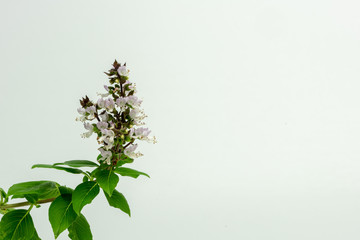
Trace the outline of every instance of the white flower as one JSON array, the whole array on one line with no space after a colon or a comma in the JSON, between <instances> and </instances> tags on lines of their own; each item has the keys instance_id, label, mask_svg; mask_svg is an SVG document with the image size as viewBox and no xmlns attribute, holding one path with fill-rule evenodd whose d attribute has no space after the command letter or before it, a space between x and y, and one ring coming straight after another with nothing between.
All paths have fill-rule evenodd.
<instances>
[{"instance_id":1,"label":"white flower","mask_svg":"<svg viewBox=\"0 0 360 240\"><path fill-rule=\"evenodd\" d=\"M104 113L100 115L99 115L102 121L105 122L108 120L108 115L106 112Z\"/></svg>"},{"instance_id":2,"label":"white flower","mask_svg":"<svg viewBox=\"0 0 360 240\"><path fill-rule=\"evenodd\" d=\"M140 106L142 102L142 100L138 99L139 98L133 95L130 96L128 96L128 100L127 103L134 107L140 107Z\"/></svg>"},{"instance_id":3,"label":"white flower","mask_svg":"<svg viewBox=\"0 0 360 240\"><path fill-rule=\"evenodd\" d=\"M101 98L99 100L98 98L97 104L99 108L105 108L105 101L106 103L105 99Z\"/></svg>"},{"instance_id":4,"label":"white flower","mask_svg":"<svg viewBox=\"0 0 360 240\"><path fill-rule=\"evenodd\" d=\"M130 117L133 119L135 119L138 115L140 111L137 109L131 109L129 113Z\"/></svg>"},{"instance_id":5,"label":"white flower","mask_svg":"<svg viewBox=\"0 0 360 240\"><path fill-rule=\"evenodd\" d=\"M151 131L147 128L139 127L141 128L138 128L134 130L134 134L139 137L147 137L150 133Z\"/></svg>"},{"instance_id":6,"label":"white flower","mask_svg":"<svg viewBox=\"0 0 360 240\"><path fill-rule=\"evenodd\" d=\"M129 71L126 67L125 65L122 66L117 69L119 70L117 70L120 76L128 76L129 75Z\"/></svg>"},{"instance_id":7,"label":"white flower","mask_svg":"<svg viewBox=\"0 0 360 240\"><path fill-rule=\"evenodd\" d=\"M94 117L94 115L96 111L96 107L94 106L89 106L91 107L87 107L86 110L86 111L89 115L89 117L93 119Z\"/></svg>"},{"instance_id":8,"label":"white flower","mask_svg":"<svg viewBox=\"0 0 360 240\"><path fill-rule=\"evenodd\" d=\"M86 115L85 117L86 113L86 110L83 108L81 107L77 109L78 113L82 115L74 120L84 122L86 119Z\"/></svg>"},{"instance_id":9,"label":"white flower","mask_svg":"<svg viewBox=\"0 0 360 240\"><path fill-rule=\"evenodd\" d=\"M139 144L134 144L129 146L125 149L124 153L125 151L126 154L130 152L134 152L136 149L138 145Z\"/></svg>"},{"instance_id":10,"label":"white flower","mask_svg":"<svg viewBox=\"0 0 360 240\"><path fill-rule=\"evenodd\" d=\"M101 143L105 143L104 148L107 150L111 149L113 145L114 141L115 134L112 130L104 129L102 130L101 131L102 135L99 139L100 144Z\"/></svg>"},{"instance_id":11,"label":"white flower","mask_svg":"<svg viewBox=\"0 0 360 240\"><path fill-rule=\"evenodd\" d=\"M98 121L97 126L99 130L107 129L108 125L108 123L106 122L99 122Z\"/></svg>"},{"instance_id":12,"label":"white flower","mask_svg":"<svg viewBox=\"0 0 360 240\"><path fill-rule=\"evenodd\" d=\"M88 138L92 135L93 131L93 127L94 128L92 124L88 123L84 123L84 128L89 131L84 133L81 135L83 138Z\"/></svg>"},{"instance_id":13,"label":"white flower","mask_svg":"<svg viewBox=\"0 0 360 240\"><path fill-rule=\"evenodd\" d=\"M87 130L92 131L93 129L93 125L89 123L84 123L84 128Z\"/></svg>"},{"instance_id":14,"label":"white flower","mask_svg":"<svg viewBox=\"0 0 360 240\"><path fill-rule=\"evenodd\" d=\"M115 108L115 104L113 99L112 98L108 98L107 100L106 98L105 105L106 109L110 111L114 109Z\"/></svg>"},{"instance_id":15,"label":"white flower","mask_svg":"<svg viewBox=\"0 0 360 240\"><path fill-rule=\"evenodd\" d=\"M134 153L136 152L135 151L138 145L136 144L132 145L131 145L124 150L124 153L131 158L136 158L142 156L143 156L143 154L139 152Z\"/></svg>"},{"instance_id":16,"label":"white flower","mask_svg":"<svg viewBox=\"0 0 360 240\"><path fill-rule=\"evenodd\" d=\"M99 160L99 161L103 161L109 165L111 164L112 152L110 151L106 151L102 148L97 149L101 152L101 156L102 156Z\"/></svg>"},{"instance_id":17,"label":"white flower","mask_svg":"<svg viewBox=\"0 0 360 240\"><path fill-rule=\"evenodd\" d=\"M130 130L130 136L131 136L140 140L144 140L149 142L156 143L157 141L155 137L149 138L148 135L149 135L151 131L147 128L146 128L141 127L136 129L132 128Z\"/></svg>"},{"instance_id":18,"label":"white flower","mask_svg":"<svg viewBox=\"0 0 360 240\"><path fill-rule=\"evenodd\" d=\"M128 100L128 97L121 97L117 99L116 102L117 106L120 107L121 111L125 111L126 109L126 104Z\"/></svg>"},{"instance_id":19,"label":"white flower","mask_svg":"<svg viewBox=\"0 0 360 240\"><path fill-rule=\"evenodd\" d=\"M130 110L129 114L131 118L135 120L135 122L142 123L141 120L142 120L148 116L146 115L145 115L143 110L136 108L134 108Z\"/></svg>"},{"instance_id":20,"label":"white flower","mask_svg":"<svg viewBox=\"0 0 360 240\"><path fill-rule=\"evenodd\" d=\"M82 115L85 115L86 111L84 108L81 107L77 109L78 113Z\"/></svg>"}]
</instances>

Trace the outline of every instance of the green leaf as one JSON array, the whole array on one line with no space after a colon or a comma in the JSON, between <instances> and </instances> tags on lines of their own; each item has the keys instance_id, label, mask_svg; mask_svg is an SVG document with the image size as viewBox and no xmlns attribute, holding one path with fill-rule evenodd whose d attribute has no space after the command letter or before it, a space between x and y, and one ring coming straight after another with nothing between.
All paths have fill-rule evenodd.
<instances>
[{"instance_id":1,"label":"green leaf","mask_svg":"<svg viewBox=\"0 0 360 240\"><path fill-rule=\"evenodd\" d=\"M105 169L101 170L100 170L95 173L96 180L104 191L111 196L119 180L119 178L112 170L108 170Z\"/></svg>"},{"instance_id":2,"label":"green leaf","mask_svg":"<svg viewBox=\"0 0 360 240\"><path fill-rule=\"evenodd\" d=\"M91 177L94 177L99 170L100 172L100 168L97 168L93 170L90 174Z\"/></svg>"},{"instance_id":3,"label":"green leaf","mask_svg":"<svg viewBox=\"0 0 360 240\"><path fill-rule=\"evenodd\" d=\"M0 205L3 204L7 203L8 201L8 197L5 191L1 188L0 189Z\"/></svg>"},{"instance_id":4,"label":"green leaf","mask_svg":"<svg viewBox=\"0 0 360 240\"><path fill-rule=\"evenodd\" d=\"M147 174L143 172L138 171L130 168L120 167L119 167L114 170L114 171L119 174L123 176L127 176L131 177L136 178L140 175L142 175L146 176L150 178L151 177Z\"/></svg>"},{"instance_id":5,"label":"green leaf","mask_svg":"<svg viewBox=\"0 0 360 240\"><path fill-rule=\"evenodd\" d=\"M80 184L76 187L74 191L72 196L73 206L74 211L79 215L82 208L86 205L91 203L93 199L97 196L100 190L98 183L97 183L93 181L88 181Z\"/></svg>"},{"instance_id":6,"label":"green leaf","mask_svg":"<svg viewBox=\"0 0 360 240\"><path fill-rule=\"evenodd\" d=\"M86 176L84 176L82 181L85 182L89 181L89 178Z\"/></svg>"},{"instance_id":7,"label":"green leaf","mask_svg":"<svg viewBox=\"0 0 360 240\"><path fill-rule=\"evenodd\" d=\"M1 188L0 189L0 194L2 198L6 198L6 194L7 195L5 191Z\"/></svg>"},{"instance_id":8,"label":"green leaf","mask_svg":"<svg viewBox=\"0 0 360 240\"><path fill-rule=\"evenodd\" d=\"M104 193L108 201L110 206L117 208L121 210L130 216L131 216L130 209L130 208L126 199L123 194L119 192L116 190L115 189L111 197L104 191Z\"/></svg>"},{"instance_id":9,"label":"green leaf","mask_svg":"<svg viewBox=\"0 0 360 240\"><path fill-rule=\"evenodd\" d=\"M77 215L73 209L72 201L71 196L70 194L66 194L60 196L53 201L49 208L49 220L51 224L54 234L55 238L56 238L66 229L74 222L77 217Z\"/></svg>"},{"instance_id":10,"label":"green leaf","mask_svg":"<svg viewBox=\"0 0 360 240\"><path fill-rule=\"evenodd\" d=\"M63 195L70 194L70 195L72 194L74 190L65 186L60 186L59 189L61 195Z\"/></svg>"},{"instance_id":11,"label":"green leaf","mask_svg":"<svg viewBox=\"0 0 360 240\"><path fill-rule=\"evenodd\" d=\"M56 166L59 165L66 165L72 167L98 167L99 165L94 162L87 160L69 160L71 161L66 161L63 163L57 163L53 164Z\"/></svg>"},{"instance_id":12,"label":"green leaf","mask_svg":"<svg viewBox=\"0 0 360 240\"><path fill-rule=\"evenodd\" d=\"M120 159L117 163L118 168L119 167L125 164L134 162L134 159L133 159L129 157L124 154L123 153L120 157Z\"/></svg>"},{"instance_id":13,"label":"green leaf","mask_svg":"<svg viewBox=\"0 0 360 240\"><path fill-rule=\"evenodd\" d=\"M8 196L14 195L13 196L13 198L24 198L26 194L27 195L37 195L39 200L41 199L45 199L52 198L59 196L60 192L59 194L58 184L54 182L50 181L29 181L31 182L26 182L15 184L10 187L8 192Z\"/></svg>"},{"instance_id":14,"label":"green leaf","mask_svg":"<svg viewBox=\"0 0 360 240\"><path fill-rule=\"evenodd\" d=\"M28 210L21 209L17 210L14 210L7 213L2 217L0 224L0 240L38 240L40 239L37 234L31 217Z\"/></svg>"},{"instance_id":15,"label":"green leaf","mask_svg":"<svg viewBox=\"0 0 360 240\"><path fill-rule=\"evenodd\" d=\"M53 165L45 164L37 164L32 166L32 170L34 168L47 168L61 170L71 173L75 174L79 174L83 173L83 171L79 169L64 167L57 166Z\"/></svg>"},{"instance_id":16,"label":"green leaf","mask_svg":"<svg viewBox=\"0 0 360 240\"><path fill-rule=\"evenodd\" d=\"M36 204L37 200L38 202L38 197L40 197L36 194L25 194L24 196L28 202L33 203L31 204Z\"/></svg>"},{"instance_id":17,"label":"green leaf","mask_svg":"<svg viewBox=\"0 0 360 240\"><path fill-rule=\"evenodd\" d=\"M82 214L77 217L77 218L69 227L68 229L69 233L69 238L73 240L92 240L93 238L90 228L90 226L85 217Z\"/></svg>"}]
</instances>

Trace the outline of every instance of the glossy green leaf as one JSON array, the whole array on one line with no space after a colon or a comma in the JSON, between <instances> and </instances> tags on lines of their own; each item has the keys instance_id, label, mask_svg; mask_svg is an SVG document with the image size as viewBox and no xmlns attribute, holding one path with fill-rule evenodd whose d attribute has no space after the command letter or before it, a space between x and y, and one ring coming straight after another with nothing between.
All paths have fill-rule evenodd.
<instances>
[{"instance_id":1,"label":"glossy green leaf","mask_svg":"<svg viewBox=\"0 0 360 240\"><path fill-rule=\"evenodd\" d=\"M0 189L0 205L3 204L7 203L8 201L8 197L5 191L1 188ZM4 214L3 212L2 214Z\"/></svg>"},{"instance_id":2,"label":"glossy green leaf","mask_svg":"<svg viewBox=\"0 0 360 240\"><path fill-rule=\"evenodd\" d=\"M38 197L40 197L36 194L25 194L24 196L28 202L32 203L33 204L37 204L35 203L39 200Z\"/></svg>"},{"instance_id":3,"label":"glossy green leaf","mask_svg":"<svg viewBox=\"0 0 360 240\"><path fill-rule=\"evenodd\" d=\"M0 224L0 240L38 240L40 239L37 234L31 217L28 210L18 209L19 210L14 210L7 213L2 217Z\"/></svg>"},{"instance_id":4,"label":"glossy green leaf","mask_svg":"<svg viewBox=\"0 0 360 240\"><path fill-rule=\"evenodd\" d=\"M120 167L119 167L114 170L114 171L119 174L123 176L127 176L131 177L136 178L141 175L142 175L146 176L150 178L151 177L147 174L143 172L138 171L130 168Z\"/></svg>"},{"instance_id":5,"label":"glossy green leaf","mask_svg":"<svg viewBox=\"0 0 360 240\"><path fill-rule=\"evenodd\" d=\"M42 199L44 199L53 198L59 196L60 192L59 194L58 184L54 182L50 181L29 181L31 182L26 182L15 184L10 187L8 192L8 196L13 196L13 198L24 198L26 194L27 195L37 195L38 200Z\"/></svg>"},{"instance_id":6,"label":"glossy green leaf","mask_svg":"<svg viewBox=\"0 0 360 240\"><path fill-rule=\"evenodd\" d=\"M60 196L53 201L49 208L49 220L51 224L54 234L55 238L56 238L66 229L74 222L77 217L77 215L73 209L72 201L71 196L70 194L66 194Z\"/></svg>"},{"instance_id":7,"label":"glossy green leaf","mask_svg":"<svg viewBox=\"0 0 360 240\"><path fill-rule=\"evenodd\" d=\"M87 160L69 160L71 161L66 161L63 163L57 163L53 164L56 166L59 165L66 165L72 167L98 167L99 165L94 162Z\"/></svg>"},{"instance_id":8,"label":"glossy green leaf","mask_svg":"<svg viewBox=\"0 0 360 240\"><path fill-rule=\"evenodd\" d=\"M102 169L99 168L97 168L93 170L90 174L91 177L95 177L96 173L100 171Z\"/></svg>"},{"instance_id":9,"label":"glossy green leaf","mask_svg":"<svg viewBox=\"0 0 360 240\"><path fill-rule=\"evenodd\" d=\"M110 206L117 208L121 210L130 216L131 216L130 209L130 208L126 199L123 194L119 192L116 190L115 189L111 197L104 191L104 193L107 199Z\"/></svg>"},{"instance_id":10,"label":"glossy green leaf","mask_svg":"<svg viewBox=\"0 0 360 240\"><path fill-rule=\"evenodd\" d=\"M59 189L61 195L63 195L70 194L70 195L72 194L74 190L65 186L60 186Z\"/></svg>"},{"instance_id":11,"label":"glossy green leaf","mask_svg":"<svg viewBox=\"0 0 360 240\"><path fill-rule=\"evenodd\" d=\"M76 219L69 227L68 229L69 233L69 238L73 240L92 240L93 238L90 228L90 226L85 217L81 214Z\"/></svg>"},{"instance_id":12,"label":"glossy green leaf","mask_svg":"<svg viewBox=\"0 0 360 240\"><path fill-rule=\"evenodd\" d=\"M5 191L1 188L0 189L0 194L2 198L6 198L6 194L7 195Z\"/></svg>"},{"instance_id":13,"label":"glossy green leaf","mask_svg":"<svg viewBox=\"0 0 360 240\"><path fill-rule=\"evenodd\" d=\"M91 203L93 199L97 196L100 190L98 183L93 181L88 181L80 184L76 187L74 191L72 196L73 206L74 211L78 214L80 214L80 212L84 206Z\"/></svg>"},{"instance_id":14,"label":"glossy green leaf","mask_svg":"<svg viewBox=\"0 0 360 240\"><path fill-rule=\"evenodd\" d=\"M90 179L86 176L84 176L82 180L84 182L90 181L88 180Z\"/></svg>"},{"instance_id":15,"label":"glossy green leaf","mask_svg":"<svg viewBox=\"0 0 360 240\"><path fill-rule=\"evenodd\" d=\"M53 165L45 164L35 164L37 165L33 165L32 168L48 168L52 169L61 170L71 173L75 174L79 174L83 173L83 171L79 169L74 168L62 167Z\"/></svg>"},{"instance_id":16,"label":"glossy green leaf","mask_svg":"<svg viewBox=\"0 0 360 240\"><path fill-rule=\"evenodd\" d=\"M99 184L102 189L110 196L111 196L119 180L119 177L111 170L110 170L102 169L104 170L100 170L95 173L96 180Z\"/></svg>"}]
</instances>

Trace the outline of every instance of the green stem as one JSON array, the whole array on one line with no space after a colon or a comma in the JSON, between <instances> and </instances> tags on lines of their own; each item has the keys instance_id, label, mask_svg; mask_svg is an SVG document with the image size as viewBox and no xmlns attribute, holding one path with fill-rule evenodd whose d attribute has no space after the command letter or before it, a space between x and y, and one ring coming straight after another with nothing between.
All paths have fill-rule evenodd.
<instances>
[{"instance_id":1,"label":"green stem","mask_svg":"<svg viewBox=\"0 0 360 240\"><path fill-rule=\"evenodd\" d=\"M85 172L82 172L82 174L83 174L90 179L91 179L91 176Z\"/></svg>"},{"instance_id":2,"label":"green stem","mask_svg":"<svg viewBox=\"0 0 360 240\"><path fill-rule=\"evenodd\" d=\"M34 205L35 204L31 204L27 212L28 214L30 212Z\"/></svg>"},{"instance_id":3,"label":"green stem","mask_svg":"<svg viewBox=\"0 0 360 240\"><path fill-rule=\"evenodd\" d=\"M11 204L7 204L0 206L0 210L3 210L11 208L15 208L20 207L27 206L31 205L30 210L34 204L33 204L29 202L21 202L19 203ZM36 204L42 204L51 202L55 200L57 198L49 198L51 199L46 199L37 201Z\"/></svg>"}]
</instances>

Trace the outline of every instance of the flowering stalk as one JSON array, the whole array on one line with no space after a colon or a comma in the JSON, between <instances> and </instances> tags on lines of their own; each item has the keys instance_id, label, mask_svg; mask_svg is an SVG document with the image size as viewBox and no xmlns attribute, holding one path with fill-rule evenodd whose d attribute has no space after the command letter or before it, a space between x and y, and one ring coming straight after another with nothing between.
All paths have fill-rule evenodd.
<instances>
[{"instance_id":1,"label":"flowering stalk","mask_svg":"<svg viewBox=\"0 0 360 240\"><path fill-rule=\"evenodd\" d=\"M129 81L129 71L126 66L126 64L122 65L115 60L113 67L109 71L104 73L109 76L109 85L104 85L106 93L97 93L101 97L94 103L86 96L80 100L81 107L77 109L80 115L76 120L84 123L84 128L88 131L82 134L82 137L86 138L90 137L94 132L97 136L97 140L100 145L99 149L100 153L97 159L101 165L115 166L130 162L134 159L143 155L139 152L135 152L138 145L134 142L137 140L144 140L149 142L156 143L156 137L148 137L151 131L147 128L139 127L145 124L142 120L147 117L141 107L142 101L135 94L137 93L135 84Z\"/></svg>"},{"instance_id":2,"label":"flowering stalk","mask_svg":"<svg viewBox=\"0 0 360 240\"><path fill-rule=\"evenodd\" d=\"M9 209L20 207L32 205L32 203L27 201L25 202L23 202L12 204L1 205L0 208L0 210L4 210ZM48 199L40 200L35 204L41 204L53 202L56 198L50 198Z\"/></svg>"}]
</instances>

